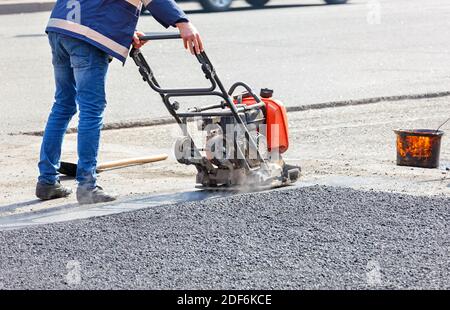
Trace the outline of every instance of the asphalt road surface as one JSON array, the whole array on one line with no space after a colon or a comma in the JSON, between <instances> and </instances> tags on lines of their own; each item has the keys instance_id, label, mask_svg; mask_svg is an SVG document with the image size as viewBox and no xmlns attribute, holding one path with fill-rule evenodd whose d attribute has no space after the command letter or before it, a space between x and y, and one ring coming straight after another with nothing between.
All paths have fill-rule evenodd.
<instances>
[{"instance_id":1,"label":"asphalt road surface","mask_svg":"<svg viewBox=\"0 0 450 310\"><path fill-rule=\"evenodd\" d=\"M449 90L450 76L447 65L450 61L450 42L447 37L450 21L450 3L446 0L382 0L378 1L354 0L348 5L326 6L322 0L272 0L265 10L248 10L244 1L236 1L235 9L230 12L213 14L203 14L196 3L181 3L203 35L209 53L226 85L237 80L243 80L257 87L274 87L277 96L288 105L309 104L330 101L392 95L423 93ZM0 16L0 133L42 130L51 105L54 90L49 46L43 33L49 12ZM106 122L111 122L168 116L159 99L141 80L134 64L130 60L123 68L118 61L113 61L109 74ZM182 50L180 42L155 42L144 49L165 86L194 86L204 82L196 62ZM139 29L146 31L162 31L161 27L148 15L141 18Z\"/></svg>"},{"instance_id":2,"label":"asphalt road surface","mask_svg":"<svg viewBox=\"0 0 450 310\"><path fill-rule=\"evenodd\" d=\"M0 286L5 289L20 288L59 288L108 289L112 288L191 289L329 289L404 288L413 289L450 288L450 228L450 199L421 197L314 186L221 198L156 207L114 215L0 232Z\"/></svg>"},{"instance_id":3,"label":"asphalt road surface","mask_svg":"<svg viewBox=\"0 0 450 310\"><path fill-rule=\"evenodd\" d=\"M449 197L417 197L379 192L366 192L340 188L313 186L163 205L156 204L144 209L107 216L30 227L0 232L0 288L76 288L99 289L116 288L221 289L371 288L450 289ZM450 75L446 66L450 59L448 33L450 5L446 0L353 1L345 6L324 6L321 1L273 0L268 8L261 10L247 10L243 2L237 2L235 9L228 13L202 14L195 3L182 3L203 35L208 52L227 85L239 78L257 87L272 87L288 106L338 100L444 91L448 90ZM11 132L40 130L44 126L53 93L53 81L49 47L43 32L49 13L0 16L0 136ZM168 116L159 100L141 81L134 65L129 61L124 68L115 60L109 74L107 122ZM181 50L180 42L155 42L145 48L145 52L164 86L195 86L203 81L196 62ZM140 30L161 30L148 15L140 20Z\"/></svg>"}]
</instances>

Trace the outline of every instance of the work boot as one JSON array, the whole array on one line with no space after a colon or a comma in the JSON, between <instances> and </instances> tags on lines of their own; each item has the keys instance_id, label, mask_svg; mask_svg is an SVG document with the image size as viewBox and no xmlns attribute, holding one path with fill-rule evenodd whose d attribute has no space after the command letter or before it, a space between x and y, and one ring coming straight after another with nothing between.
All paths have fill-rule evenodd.
<instances>
[{"instance_id":1,"label":"work boot","mask_svg":"<svg viewBox=\"0 0 450 310\"><path fill-rule=\"evenodd\" d=\"M72 189L68 187L62 186L58 180L56 183L52 185L39 182L37 183L36 188L36 195L39 199L43 200L47 200L67 197L68 196L72 193Z\"/></svg>"},{"instance_id":2,"label":"work boot","mask_svg":"<svg viewBox=\"0 0 450 310\"><path fill-rule=\"evenodd\" d=\"M90 188L83 186L78 186L77 191L77 199L79 204L92 204L113 201L117 199L116 195L109 194L104 191L102 187L98 186L94 188Z\"/></svg>"}]
</instances>

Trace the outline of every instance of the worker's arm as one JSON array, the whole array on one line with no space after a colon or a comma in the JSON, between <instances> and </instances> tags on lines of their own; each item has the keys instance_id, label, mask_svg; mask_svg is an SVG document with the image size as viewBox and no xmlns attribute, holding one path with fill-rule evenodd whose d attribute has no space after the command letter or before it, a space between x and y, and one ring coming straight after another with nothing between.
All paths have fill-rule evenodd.
<instances>
[{"instance_id":1,"label":"worker's arm","mask_svg":"<svg viewBox=\"0 0 450 310\"><path fill-rule=\"evenodd\" d=\"M192 54L203 52L203 44L199 33L193 24L188 19L186 15L176 3L174 0L142 0L147 10L149 10L153 17L162 25L167 28L170 26L177 27L183 40L185 48L190 50Z\"/></svg>"},{"instance_id":2,"label":"worker's arm","mask_svg":"<svg viewBox=\"0 0 450 310\"><path fill-rule=\"evenodd\" d=\"M186 15L176 3L174 0L143 0L145 7L160 24L167 28L171 26L176 27L176 23L181 21L188 22L188 19Z\"/></svg>"}]
</instances>

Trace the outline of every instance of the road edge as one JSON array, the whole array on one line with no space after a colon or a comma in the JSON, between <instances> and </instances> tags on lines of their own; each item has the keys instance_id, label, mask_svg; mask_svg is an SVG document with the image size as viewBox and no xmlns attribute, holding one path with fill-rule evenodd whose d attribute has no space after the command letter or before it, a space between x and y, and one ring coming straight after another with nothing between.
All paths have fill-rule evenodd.
<instances>
[{"instance_id":1,"label":"road edge","mask_svg":"<svg viewBox=\"0 0 450 310\"><path fill-rule=\"evenodd\" d=\"M0 15L16 14L37 12L50 11L52 10L56 2L57 1L35 1L33 2L26 2L4 3L0 3Z\"/></svg>"},{"instance_id":2,"label":"road edge","mask_svg":"<svg viewBox=\"0 0 450 310\"><path fill-rule=\"evenodd\" d=\"M443 91L439 92L404 95L384 96L367 98L325 102L321 103L293 106L286 107L287 112L296 112L319 109L332 108L350 106L363 105L384 102L410 100L416 100L437 98L450 96L450 91ZM133 128L157 126L162 125L173 124L177 122L171 117L163 117L161 118L153 119L133 120L107 123L106 122L101 130L109 130ZM42 136L44 132L42 129L38 131L32 131L11 133L8 135L19 135ZM78 132L76 127L71 127L65 132L69 134Z\"/></svg>"}]
</instances>

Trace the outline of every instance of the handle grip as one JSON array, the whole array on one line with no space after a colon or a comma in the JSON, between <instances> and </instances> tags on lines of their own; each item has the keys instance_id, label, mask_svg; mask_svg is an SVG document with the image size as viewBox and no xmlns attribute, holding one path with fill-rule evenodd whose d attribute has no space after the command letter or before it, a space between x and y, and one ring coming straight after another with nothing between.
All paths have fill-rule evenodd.
<instances>
[{"instance_id":1,"label":"handle grip","mask_svg":"<svg viewBox=\"0 0 450 310\"><path fill-rule=\"evenodd\" d=\"M181 39L181 37L179 33L146 33L138 38L142 41L151 41L160 40L177 39Z\"/></svg>"},{"instance_id":2,"label":"handle grip","mask_svg":"<svg viewBox=\"0 0 450 310\"><path fill-rule=\"evenodd\" d=\"M102 163L97 166L97 170L100 171L113 168L125 167L127 166L141 164L151 163L153 162L162 161L168 158L168 154L160 154L162 155L157 155L145 157L132 158L128 159L114 161Z\"/></svg>"},{"instance_id":3,"label":"handle grip","mask_svg":"<svg viewBox=\"0 0 450 310\"><path fill-rule=\"evenodd\" d=\"M165 153L160 155L152 156L148 157L134 158L109 162L104 163L97 166L96 172L100 172L108 169L115 168L120 168L140 164L144 164L164 160L168 157ZM76 177L77 169L77 164L68 162L61 162L60 168L58 170L59 173L71 177Z\"/></svg>"}]
</instances>

